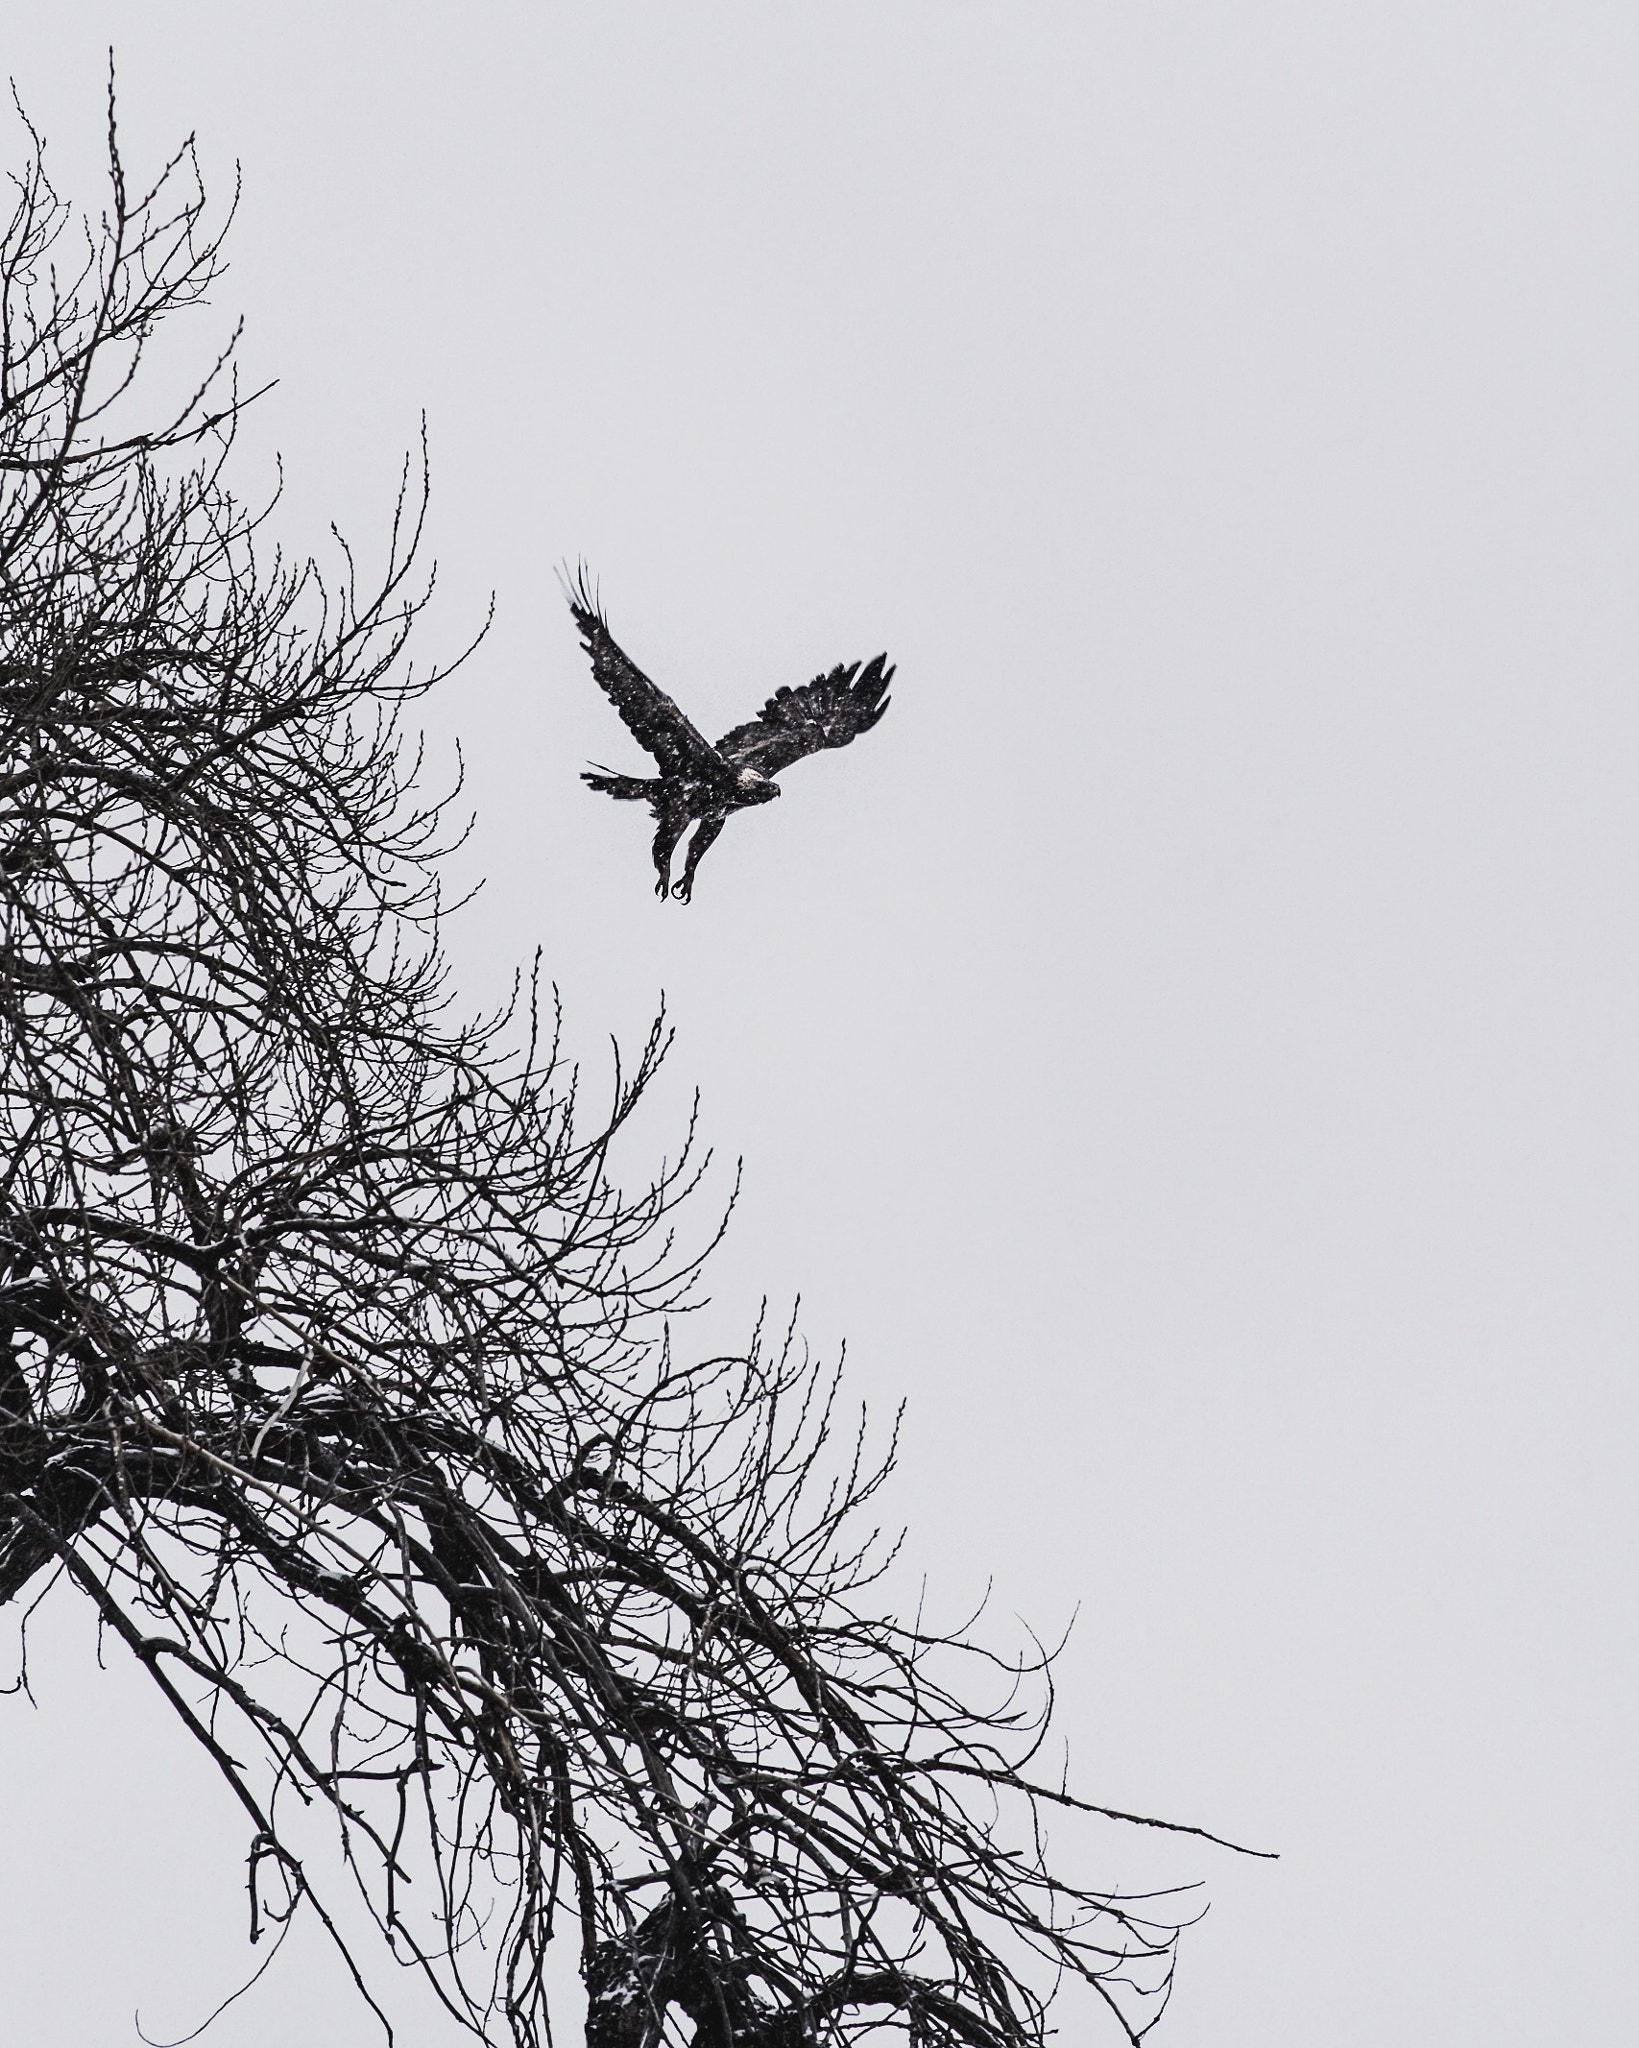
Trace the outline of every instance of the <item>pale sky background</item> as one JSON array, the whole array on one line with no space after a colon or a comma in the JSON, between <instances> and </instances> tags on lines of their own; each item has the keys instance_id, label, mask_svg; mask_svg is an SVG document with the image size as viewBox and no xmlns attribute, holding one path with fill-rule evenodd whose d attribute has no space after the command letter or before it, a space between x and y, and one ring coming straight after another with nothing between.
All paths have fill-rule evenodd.
<instances>
[{"instance_id":1,"label":"pale sky background","mask_svg":"<svg viewBox=\"0 0 1639 2048\"><path fill-rule=\"evenodd\" d=\"M1639 2039L1634 1389L1638 1302L1639 13L1629 3L939 4L1 6L0 51L72 190L95 205L105 46L117 42L127 157L140 170L193 127L214 189L245 179L220 319L246 314L248 370L282 379L247 447L246 492L285 454L288 534L318 547L333 516L369 551L424 407L435 461L436 643L452 648L495 590L497 627L434 721L464 737L486 893L452 936L475 1002L539 943L591 1060L667 993L714 1141L747 1161L746 1201L714 1286L737 1315L803 1290L805 1326L879 1413L911 1403L895 1516L949 1612L992 1581L996 1631L1081 1617L1061 1666L1062 1728L1085 1792L1280 1850L1272 1867L1187 1848L1168 1868L1208 1891L1157 2048L1337 2048ZM208 1767L112 1653L104 1676L70 1597L39 1642L39 1710L0 1701L0 2032L48 2048L104 2048L193 2026L245 1965L241 1828ZM583 762L643 765L588 677L550 570L584 554L626 647L713 732L837 660L891 651L896 704L867 742L789 771L783 804L730 825L686 909L653 901L645 816L583 789ZM310 1941L210 2036L222 2048L348 2048L373 2036ZM408 2048L453 2039L412 2000Z\"/></svg>"}]
</instances>

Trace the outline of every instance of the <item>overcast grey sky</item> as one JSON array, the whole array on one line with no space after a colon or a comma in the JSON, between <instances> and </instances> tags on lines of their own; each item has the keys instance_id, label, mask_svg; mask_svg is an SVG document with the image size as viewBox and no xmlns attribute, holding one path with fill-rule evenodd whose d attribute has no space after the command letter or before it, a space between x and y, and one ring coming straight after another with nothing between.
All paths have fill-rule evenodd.
<instances>
[{"instance_id":1,"label":"overcast grey sky","mask_svg":"<svg viewBox=\"0 0 1639 2048\"><path fill-rule=\"evenodd\" d=\"M465 744L484 894L452 936L475 1002L540 943L590 1059L667 994L714 1141L747 1159L747 1196L714 1290L737 1315L801 1289L816 1344L847 1342L856 1392L911 1408L896 1511L937 1601L1076 1629L1061 1667L1062 1727L1086 1792L1281 1850L1274 1867L1190 1852L1167 1866L1214 1901L1186 1948L1164 2048L1637 2039L1634 1554L1639 1091L1635 796L1639 783L1639 13L1617 3L698 5L7 5L0 49L70 188L95 205L105 46L117 43L127 157L140 170L192 127L214 187L245 177L220 321L245 313L249 373L281 378L246 449L249 492L284 452L287 533L317 547L334 517L368 549L426 409L441 590L430 638L453 647L495 590L496 630L433 719ZM38 1712L0 1701L0 1971L7 2038L77 2048L185 2031L243 1966L242 1838L208 1768L68 1609L41 1634ZM582 555L595 567L616 635L712 731L831 663L888 649L900 667L893 711L867 742L789 772L785 800L724 833L687 909L652 898L645 819L582 788L583 762L641 763L587 676L550 569ZM311 1942L220 2025L219 2048L342 2048L369 2035ZM405 2027L412 2048L450 2040L425 2014Z\"/></svg>"}]
</instances>

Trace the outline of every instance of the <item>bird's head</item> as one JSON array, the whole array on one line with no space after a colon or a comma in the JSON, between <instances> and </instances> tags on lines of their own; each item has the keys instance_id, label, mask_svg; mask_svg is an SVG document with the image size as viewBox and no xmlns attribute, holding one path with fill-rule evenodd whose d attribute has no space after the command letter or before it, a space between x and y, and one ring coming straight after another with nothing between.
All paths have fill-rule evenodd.
<instances>
[{"instance_id":1,"label":"bird's head","mask_svg":"<svg viewBox=\"0 0 1639 2048\"><path fill-rule=\"evenodd\" d=\"M780 786L771 779L750 768L742 768L738 774L737 781L745 802L762 803L778 797L782 794Z\"/></svg>"}]
</instances>

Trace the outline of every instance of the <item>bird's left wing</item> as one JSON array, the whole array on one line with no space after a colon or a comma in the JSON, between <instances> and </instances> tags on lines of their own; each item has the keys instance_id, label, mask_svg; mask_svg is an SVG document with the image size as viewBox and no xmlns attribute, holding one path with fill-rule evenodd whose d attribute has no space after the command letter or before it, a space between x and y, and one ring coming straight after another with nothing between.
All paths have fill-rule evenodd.
<instances>
[{"instance_id":1,"label":"bird's left wing","mask_svg":"<svg viewBox=\"0 0 1639 2048\"><path fill-rule=\"evenodd\" d=\"M734 766L747 766L770 777L803 757L826 748L842 747L877 723L888 707L887 690L895 671L882 654L865 665L841 665L802 688L784 687L769 699L756 719L735 728L717 742L717 751Z\"/></svg>"},{"instance_id":2,"label":"bird's left wing","mask_svg":"<svg viewBox=\"0 0 1639 2048\"><path fill-rule=\"evenodd\" d=\"M590 659L595 680L609 697L633 736L655 758L663 774L692 773L722 776L725 764L719 752L700 734L670 696L644 675L615 642L593 594L588 589L584 569L573 583L564 585L575 621Z\"/></svg>"}]
</instances>

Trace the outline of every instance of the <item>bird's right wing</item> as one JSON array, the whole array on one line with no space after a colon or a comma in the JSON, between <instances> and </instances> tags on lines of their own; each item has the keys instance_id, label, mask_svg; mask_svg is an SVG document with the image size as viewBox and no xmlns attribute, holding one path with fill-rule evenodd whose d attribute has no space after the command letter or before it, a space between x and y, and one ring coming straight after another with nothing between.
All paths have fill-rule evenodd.
<instances>
[{"instance_id":1,"label":"bird's right wing","mask_svg":"<svg viewBox=\"0 0 1639 2048\"><path fill-rule=\"evenodd\" d=\"M572 585L564 584L574 619L590 659L595 680L609 697L633 736L655 758L663 774L700 773L722 777L727 771L722 757L689 721L671 697L643 674L614 641L595 596L589 591L583 568Z\"/></svg>"},{"instance_id":2,"label":"bird's right wing","mask_svg":"<svg viewBox=\"0 0 1639 2048\"><path fill-rule=\"evenodd\" d=\"M717 742L718 751L734 766L750 766L763 775L775 775L798 760L824 749L844 746L876 724L888 707L887 691L895 672L883 654L864 664L841 665L801 688L782 687L768 700L757 718L730 731Z\"/></svg>"}]
</instances>

